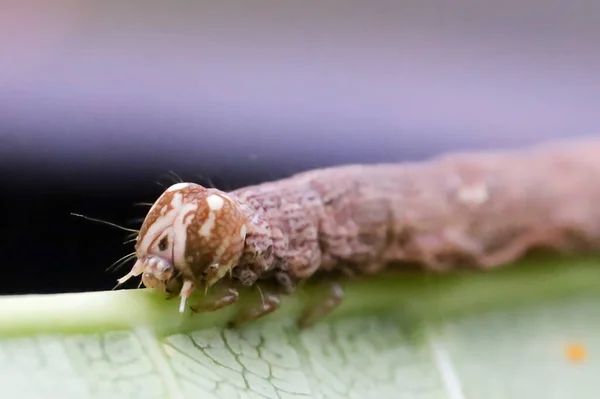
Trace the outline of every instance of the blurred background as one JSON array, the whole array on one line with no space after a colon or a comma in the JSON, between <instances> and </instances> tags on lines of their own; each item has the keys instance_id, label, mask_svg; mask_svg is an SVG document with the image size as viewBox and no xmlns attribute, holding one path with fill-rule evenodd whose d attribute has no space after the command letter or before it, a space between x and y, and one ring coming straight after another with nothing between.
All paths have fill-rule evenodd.
<instances>
[{"instance_id":1,"label":"blurred background","mask_svg":"<svg viewBox=\"0 0 600 399\"><path fill-rule=\"evenodd\" d=\"M71 211L137 228L146 208L132 206L135 202L152 201L173 181L170 171L187 180L228 190L314 168L345 163L419 160L445 151L513 147L559 138L600 133L600 3L593 0L422 1L412 0L253 2L164 1L0 0L0 168L2 211L2 272L0 294L37 293L111 289L122 272L106 272L112 262L133 250L133 244L123 245L125 232L70 216Z\"/></svg>"}]
</instances>

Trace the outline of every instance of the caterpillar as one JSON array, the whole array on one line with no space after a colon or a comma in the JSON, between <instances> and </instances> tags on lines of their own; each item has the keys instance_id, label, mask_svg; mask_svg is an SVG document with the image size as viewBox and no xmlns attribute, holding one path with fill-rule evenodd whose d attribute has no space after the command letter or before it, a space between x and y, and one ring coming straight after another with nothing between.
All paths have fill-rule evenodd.
<instances>
[{"instance_id":1,"label":"caterpillar","mask_svg":"<svg viewBox=\"0 0 600 399\"><path fill-rule=\"evenodd\" d=\"M261 281L272 281L277 288L259 306L231 322L236 325L264 316L278 308L280 295L292 294L299 284L317 275L338 272L355 276L376 274L390 268L414 263L425 271L446 272L462 267L484 270L500 267L518 259L534 247L559 251L578 251L598 249L600 243L600 139L545 143L519 149L446 153L421 161L362 165L344 165L305 171L280 180L240 188L227 192L183 181L168 187L150 208L135 241L136 262L129 272L118 280L119 284L139 275L144 285L180 297L180 311L185 312L187 299L195 289L209 290L219 281L234 281L246 287ZM343 289L333 280L330 296L298 322L302 325L309 325L336 307L343 299ZM240 296L234 286L230 286L203 310L213 310L235 303Z\"/></svg>"}]
</instances>

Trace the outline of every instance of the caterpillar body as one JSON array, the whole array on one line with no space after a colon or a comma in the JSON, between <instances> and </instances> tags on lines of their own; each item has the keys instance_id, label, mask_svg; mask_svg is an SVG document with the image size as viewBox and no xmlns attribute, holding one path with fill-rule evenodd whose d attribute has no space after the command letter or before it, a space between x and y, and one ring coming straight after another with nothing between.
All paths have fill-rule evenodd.
<instances>
[{"instance_id":1,"label":"caterpillar body","mask_svg":"<svg viewBox=\"0 0 600 399\"><path fill-rule=\"evenodd\" d=\"M517 259L533 248L542 247L560 251L598 250L600 242L600 139L545 144L518 150L448 154L420 162L339 166L305 172L283 179L226 192L192 183L177 183L168 188L151 207L137 236L135 265L118 283L141 274L143 285L181 296L180 312L185 310L187 297L197 288L208 289L220 280L230 279L247 286L264 279L275 281L281 292L269 294L269 299L253 317L259 317L278 308L277 294L293 292L297 285L316 274L341 271L355 275L373 274L408 263L420 265L425 270L442 272L464 267L487 269L502 266ZM331 297L321 314L333 309L343 297L340 287L334 283ZM236 290L230 287L213 309L235 302L238 297Z\"/></svg>"}]
</instances>

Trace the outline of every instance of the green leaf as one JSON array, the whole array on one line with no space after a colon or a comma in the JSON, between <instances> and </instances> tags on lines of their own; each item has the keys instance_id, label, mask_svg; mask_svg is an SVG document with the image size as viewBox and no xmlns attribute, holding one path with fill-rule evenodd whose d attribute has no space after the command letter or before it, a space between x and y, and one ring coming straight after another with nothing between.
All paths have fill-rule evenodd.
<instances>
[{"instance_id":1,"label":"green leaf","mask_svg":"<svg viewBox=\"0 0 600 399\"><path fill-rule=\"evenodd\" d=\"M491 272L440 276L417 274L384 276L354 280L345 284L346 298L341 307L315 327L298 332L293 323L309 297L320 289L316 284L285 300L282 308L263 320L236 331L223 328L236 306L209 314L179 315L176 301L166 301L163 296L148 290L132 290L39 296L0 297L0 398L285 398L300 397L323 398L512 398L597 398L600 385L600 260L594 256L562 258L535 257L507 268ZM256 290L244 293L247 300L257 300Z\"/></svg>"}]
</instances>

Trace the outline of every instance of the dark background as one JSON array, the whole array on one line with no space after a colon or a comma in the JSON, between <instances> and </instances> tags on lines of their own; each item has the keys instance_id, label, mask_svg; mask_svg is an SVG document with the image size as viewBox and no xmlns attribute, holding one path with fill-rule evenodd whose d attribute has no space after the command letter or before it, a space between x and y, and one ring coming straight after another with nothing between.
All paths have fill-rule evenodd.
<instances>
[{"instance_id":1,"label":"dark background","mask_svg":"<svg viewBox=\"0 0 600 399\"><path fill-rule=\"evenodd\" d=\"M342 163L396 161L424 158L445 151L519 146L554 138L595 134L600 124L600 2L589 0L558 1L514 0L491 3L465 0L424 2L420 0L277 3L273 1L233 2L38 1L0 1L0 167L2 215L0 294L56 292L111 289L120 273L104 271L113 261L131 251L132 244L122 245L126 232L70 216L71 211L137 228L133 220L144 216L144 208L131 206L134 202L153 201L172 180L167 174L171 170L185 179L227 189L289 175L300 170Z\"/></svg>"}]
</instances>

